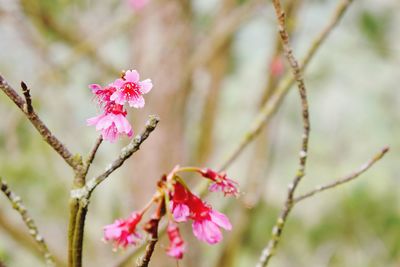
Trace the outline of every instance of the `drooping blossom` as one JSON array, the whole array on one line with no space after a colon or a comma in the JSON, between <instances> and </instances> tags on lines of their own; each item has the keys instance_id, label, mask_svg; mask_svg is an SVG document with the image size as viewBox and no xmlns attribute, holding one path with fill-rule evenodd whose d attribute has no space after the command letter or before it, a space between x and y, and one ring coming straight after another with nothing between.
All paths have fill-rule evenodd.
<instances>
[{"instance_id":1,"label":"drooping blossom","mask_svg":"<svg viewBox=\"0 0 400 267\"><path fill-rule=\"evenodd\" d=\"M88 125L96 125L96 131L102 131L102 136L104 140L108 140L111 142L115 142L118 137L125 134L129 137L133 136L133 131L131 126L129 122L126 118L127 113L124 109L122 105L119 105L112 102L108 102L110 103L105 104L105 110L103 114L88 119L87 122Z\"/></svg>"},{"instance_id":2,"label":"drooping blossom","mask_svg":"<svg viewBox=\"0 0 400 267\"><path fill-rule=\"evenodd\" d=\"M175 221L179 222L183 222L189 219L193 220L192 226L194 235L200 240L212 244L216 244L222 240L222 235L220 227L226 230L231 230L232 226L228 219L225 215L214 210L208 205L178 182L174 185L174 192L171 201L172 211Z\"/></svg>"},{"instance_id":3,"label":"drooping blossom","mask_svg":"<svg viewBox=\"0 0 400 267\"><path fill-rule=\"evenodd\" d=\"M133 244L134 246L140 240L141 236L136 230L136 226L140 221L142 217L140 213L133 212L130 217L124 220L120 219L116 220L113 224L108 225L104 227L104 241L110 241L114 243L115 248L120 247L125 248L129 245Z\"/></svg>"},{"instance_id":4,"label":"drooping blossom","mask_svg":"<svg viewBox=\"0 0 400 267\"><path fill-rule=\"evenodd\" d=\"M177 259L182 259L184 253L186 249L186 246L180 234L179 228L178 227L175 223L171 222L169 222L167 230L168 236L170 243L167 249L166 250L168 255Z\"/></svg>"},{"instance_id":5,"label":"drooping blossom","mask_svg":"<svg viewBox=\"0 0 400 267\"><path fill-rule=\"evenodd\" d=\"M111 95L110 100L115 101L115 103L122 105L128 103L130 107L141 108L145 105L145 101L142 94L146 94L151 90L153 86L151 80L147 79L139 82L140 77L138 72L135 70L128 70L123 77L118 79L111 85L118 89Z\"/></svg>"},{"instance_id":6,"label":"drooping blossom","mask_svg":"<svg viewBox=\"0 0 400 267\"><path fill-rule=\"evenodd\" d=\"M228 218L223 214L219 212L214 210L197 197L192 195L190 203L191 214L190 217L193 221L192 225L193 233L197 239L206 242L210 244L215 244L221 241L223 238L220 227L226 230L231 230L232 226Z\"/></svg>"},{"instance_id":7,"label":"drooping blossom","mask_svg":"<svg viewBox=\"0 0 400 267\"><path fill-rule=\"evenodd\" d=\"M202 176L209 179L213 181L209 188L209 191L214 192L219 191L223 192L225 196L238 196L239 194L238 184L234 181L228 178L226 174L227 173L219 173L214 171L210 169L204 169L206 170L201 170L201 172Z\"/></svg>"},{"instance_id":8,"label":"drooping blossom","mask_svg":"<svg viewBox=\"0 0 400 267\"><path fill-rule=\"evenodd\" d=\"M187 221L190 214L190 210L188 205L189 201L189 196L190 198L189 191L180 183L175 183L173 196L170 203L171 203L171 208L174 219L177 222L183 222Z\"/></svg>"}]
</instances>

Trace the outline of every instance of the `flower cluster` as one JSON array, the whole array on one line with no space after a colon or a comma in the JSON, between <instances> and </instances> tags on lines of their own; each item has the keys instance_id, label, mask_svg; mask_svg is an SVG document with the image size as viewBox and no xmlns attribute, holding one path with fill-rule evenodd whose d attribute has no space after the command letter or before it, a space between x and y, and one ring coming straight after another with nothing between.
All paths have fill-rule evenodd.
<instances>
[{"instance_id":1,"label":"flower cluster","mask_svg":"<svg viewBox=\"0 0 400 267\"><path fill-rule=\"evenodd\" d=\"M144 107L145 103L143 96L151 90L153 86L150 79L140 81L139 73L135 70L128 70L123 74L122 78L117 79L112 83L107 86L103 87L97 84L91 84L89 87L96 98L99 105L102 110L102 114L87 120L87 125L95 125L97 130L102 132L103 139L114 143L118 137L122 135L126 135L130 138L133 134L133 130L129 122L126 118L127 112L124 106L126 104L134 108L140 108Z\"/></svg>"},{"instance_id":2,"label":"flower cluster","mask_svg":"<svg viewBox=\"0 0 400 267\"><path fill-rule=\"evenodd\" d=\"M139 212L135 212L127 220L118 220L113 224L109 225L104 228L104 240L113 242L115 246L124 248L131 244L135 245L140 237L137 231L137 225L152 203L157 203L162 206L168 220L167 232L170 243L166 250L167 254L176 259L182 259L186 249L186 245L180 233L178 224L192 221L192 230L195 237L201 241L211 244L215 244L219 242L223 239L221 228L228 231L233 228L227 216L215 210L198 196L192 193L182 178L178 175L183 172L194 172L211 181L211 185L208 189L212 192L219 191L224 192L224 196L238 196L239 192L237 187L237 183L227 177L226 173L219 173L209 169L202 169L194 167L182 167L176 166L168 175L164 175L158 185L159 189L148 205Z\"/></svg>"}]
</instances>

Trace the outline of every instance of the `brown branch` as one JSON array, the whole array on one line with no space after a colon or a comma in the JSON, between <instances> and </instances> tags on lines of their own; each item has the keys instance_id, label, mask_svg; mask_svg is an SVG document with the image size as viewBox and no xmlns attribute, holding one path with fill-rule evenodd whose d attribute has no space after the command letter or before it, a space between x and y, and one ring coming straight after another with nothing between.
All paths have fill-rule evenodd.
<instances>
[{"instance_id":1,"label":"brown branch","mask_svg":"<svg viewBox=\"0 0 400 267\"><path fill-rule=\"evenodd\" d=\"M326 190L331 189L343 184L351 181L355 179L365 172L370 168L377 162L389 151L389 147L386 146L371 159L367 162L366 163L359 167L359 169L348 175L331 183L325 185L319 186L318 186L314 189L300 196L294 198L293 201L295 204L316 194L322 192Z\"/></svg>"},{"instance_id":2,"label":"brown branch","mask_svg":"<svg viewBox=\"0 0 400 267\"><path fill-rule=\"evenodd\" d=\"M157 116L152 115L147 122L145 130L141 134L136 136L129 144L122 149L118 158L111 163L103 173L93 178L80 187L71 190L70 207L69 238L69 257L68 255L69 263L73 265L71 266L78 267L82 266L82 259L83 237L85 220L90 197L94 189L102 182L113 172L117 169L134 153L139 150L142 143L148 138L150 134L156 127L159 121Z\"/></svg>"},{"instance_id":3,"label":"brown branch","mask_svg":"<svg viewBox=\"0 0 400 267\"><path fill-rule=\"evenodd\" d=\"M278 21L278 26L279 32L286 57L289 62L299 91L302 107L303 131L301 149L299 155L299 167L293 181L288 187L287 197L283 208L273 229L272 236L266 247L262 251L257 267L266 267L273 254L273 253L279 243L281 235L288 217L293 207L293 197L296 189L302 178L304 177L307 160L309 137L310 127L308 105L306 89L299 65L294 55L289 43L289 37L285 27L285 14L282 8L279 0L272 0Z\"/></svg>"},{"instance_id":4,"label":"brown branch","mask_svg":"<svg viewBox=\"0 0 400 267\"><path fill-rule=\"evenodd\" d=\"M47 245L44 239L40 234L38 229L33 219L28 213L26 208L23 204L21 198L12 191L11 190L6 182L0 177L0 190L4 193L11 203L13 208L19 213L28 229L30 234L38 245L39 249L42 253L48 266L56 266L52 255L48 249Z\"/></svg>"},{"instance_id":5,"label":"brown branch","mask_svg":"<svg viewBox=\"0 0 400 267\"><path fill-rule=\"evenodd\" d=\"M101 134L96 141L96 142L94 146L89 154L89 155L85 162L85 166L83 171L83 175L85 178L89 170L90 166L92 163L101 144L103 140L103 138Z\"/></svg>"},{"instance_id":6,"label":"brown branch","mask_svg":"<svg viewBox=\"0 0 400 267\"><path fill-rule=\"evenodd\" d=\"M139 150L142 143L148 138L151 133L156 127L159 121L158 117L152 114L146 124L145 130L141 134L136 136L127 146L122 149L120 154L118 158L111 163L103 173L93 178L86 183L85 187L88 191L89 194L102 182L113 172L117 169L134 153Z\"/></svg>"},{"instance_id":7,"label":"brown branch","mask_svg":"<svg viewBox=\"0 0 400 267\"><path fill-rule=\"evenodd\" d=\"M254 120L249 130L244 135L244 136L237 146L228 156L222 165L221 170L225 169L232 164L247 146L261 131L269 122L278 109L284 98L294 82L292 75L288 74L282 80L275 92L263 106ZM319 34L318 33L300 64L300 70L304 71L320 47L338 23L351 3L352 3L352 0L341 0L334 12L328 23Z\"/></svg>"},{"instance_id":8,"label":"brown branch","mask_svg":"<svg viewBox=\"0 0 400 267\"><path fill-rule=\"evenodd\" d=\"M155 214L154 214L150 220L145 226L145 231L146 231L150 234L150 238L146 246L145 254L139 259L136 266L139 267L146 267L148 266L154 251L156 243L157 243L158 239L158 229L159 223L162 217L165 213L165 204L164 200L161 200L157 207Z\"/></svg>"},{"instance_id":9,"label":"brown branch","mask_svg":"<svg viewBox=\"0 0 400 267\"><path fill-rule=\"evenodd\" d=\"M31 105L22 98L7 82L0 74L0 88L18 107L26 116L37 130L42 137L66 162L70 166L75 169L78 167L78 163L74 159L71 153L66 147L66 146L59 141L56 136L53 135L49 129L41 120L37 114L36 114ZM26 90L24 94L27 100L30 102L30 96L29 91L26 86Z\"/></svg>"}]
</instances>

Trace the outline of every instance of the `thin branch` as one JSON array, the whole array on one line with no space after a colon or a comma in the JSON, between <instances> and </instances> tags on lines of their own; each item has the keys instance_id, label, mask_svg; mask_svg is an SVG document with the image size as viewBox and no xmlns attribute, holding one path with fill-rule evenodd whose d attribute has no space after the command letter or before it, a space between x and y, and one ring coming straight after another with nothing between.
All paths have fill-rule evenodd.
<instances>
[{"instance_id":1,"label":"thin branch","mask_svg":"<svg viewBox=\"0 0 400 267\"><path fill-rule=\"evenodd\" d=\"M294 78L297 84L301 100L302 108L303 129L302 144L299 156L299 167L293 181L288 187L287 197L283 208L273 229L272 236L266 247L262 251L257 267L266 267L270 259L271 259L276 248L279 243L285 224L294 204L293 201L293 197L296 189L302 178L304 177L307 160L310 127L308 105L306 89L299 65L294 55L289 43L289 37L285 27L285 14L282 8L279 0L272 0L278 21L279 31L285 54L290 64Z\"/></svg>"},{"instance_id":2,"label":"thin branch","mask_svg":"<svg viewBox=\"0 0 400 267\"><path fill-rule=\"evenodd\" d=\"M69 237L69 249L68 247L69 254L68 259L70 264L77 267L82 266L82 256L83 238L85 219L87 212L87 205L88 207L90 197L94 189L102 182L113 172L117 169L134 153L139 150L142 143L148 138L150 134L156 127L159 121L158 117L152 114L147 121L145 130L141 134L136 136L129 144L122 149L119 157L110 164L103 173L86 182L84 186L82 187L71 190L70 208Z\"/></svg>"},{"instance_id":3,"label":"thin branch","mask_svg":"<svg viewBox=\"0 0 400 267\"><path fill-rule=\"evenodd\" d=\"M158 117L152 114L146 124L145 130L141 134L136 136L129 144L122 149L120 154L118 158L111 163L103 173L93 178L87 182L85 186L90 194L91 192L113 172L117 169L134 153L139 150L142 143L148 138L150 134L156 127L159 121Z\"/></svg>"},{"instance_id":4,"label":"thin branch","mask_svg":"<svg viewBox=\"0 0 400 267\"><path fill-rule=\"evenodd\" d=\"M4 78L0 74L0 88L18 107L26 116L37 130L42 137L66 162L70 166L75 169L78 165L71 153L66 147L66 146L59 141L56 136L53 135L49 129L41 120L30 104L30 109L28 103L10 86ZM26 86L27 92L24 93L25 97L30 94ZM28 98L30 102L30 97Z\"/></svg>"},{"instance_id":5,"label":"thin branch","mask_svg":"<svg viewBox=\"0 0 400 267\"><path fill-rule=\"evenodd\" d=\"M137 267L148 267L150 261L154 251L156 243L157 243L158 239L158 228L160 221L162 217L165 213L165 204L164 200L161 200L157 207L155 213L150 220L145 226L145 230L150 234L150 238L146 246L145 254L139 259L137 263Z\"/></svg>"},{"instance_id":6,"label":"thin branch","mask_svg":"<svg viewBox=\"0 0 400 267\"><path fill-rule=\"evenodd\" d=\"M23 204L21 198L12 191L4 180L0 176L0 188L1 190L11 202L13 208L19 213L28 229L31 236L33 237L42 253L48 266L55 266L55 263L53 257L48 249L47 245L43 237L41 236L35 223L31 216L28 213L26 208Z\"/></svg>"},{"instance_id":7,"label":"thin branch","mask_svg":"<svg viewBox=\"0 0 400 267\"><path fill-rule=\"evenodd\" d=\"M244 136L237 146L227 157L221 166L221 170L224 170L231 165L247 146L261 131L269 122L280 106L284 98L294 82L294 78L288 73L282 80L275 92L263 106L254 120L249 130L244 135ZM300 64L300 70L304 71L320 47L338 23L351 3L352 3L352 0L341 0L334 12L328 23L318 35L316 36L306 54Z\"/></svg>"},{"instance_id":8,"label":"thin branch","mask_svg":"<svg viewBox=\"0 0 400 267\"><path fill-rule=\"evenodd\" d=\"M355 179L365 172L370 168L377 162L389 151L389 147L384 147L371 159L367 162L361 166L360 165L359 169L348 175L331 183L325 185L319 186L318 186L313 190L309 191L309 192L302 195L294 198L293 201L296 204L301 201L310 197L318 193L320 193L326 190L331 189L343 184L351 181Z\"/></svg>"},{"instance_id":9,"label":"thin branch","mask_svg":"<svg viewBox=\"0 0 400 267\"><path fill-rule=\"evenodd\" d=\"M85 166L83 171L83 175L85 178L87 173L88 173L90 166L92 163L101 144L103 140L103 138L101 134L96 141L96 142L89 155L85 162Z\"/></svg>"}]
</instances>

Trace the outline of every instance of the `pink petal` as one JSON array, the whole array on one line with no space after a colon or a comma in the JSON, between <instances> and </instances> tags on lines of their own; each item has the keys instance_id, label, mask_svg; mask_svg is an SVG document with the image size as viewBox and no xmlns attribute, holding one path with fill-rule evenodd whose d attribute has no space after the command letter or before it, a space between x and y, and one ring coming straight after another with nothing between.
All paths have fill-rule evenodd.
<instances>
[{"instance_id":1,"label":"pink petal","mask_svg":"<svg viewBox=\"0 0 400 267\"><path fill-rule=\"evenodd\" d=\"M203 228L203 232L206 243L207 242L210 244L215 244L221 241L223 237L221 231L216 224L211 221L207 220L205 220L202 222Z\"/></svg>"},{"instance_id":2,"label":"pink petal","mask_svg":"<svg viewBox=\"0 0 400 267\"><path fill-rule=\"evenodd\" d=\"M140 82L139 81L140 87L140 91L142 94L146 94L152 89L153 85L151 79L147 79L145 80L144 80Z\"/></svg>"},{"instance_id":3,"label":"pink petal","mask_svg":"<svg viewBox=\"0 0 400 267\"><path fill-rule=\"evenodd\" d=\"M94 94L97 90L101 90L102 88L100 85L96 84L91 84L88 86L92 91Z\"/></svg>"},{"instance_id":4,"label":"pink petal","mask_svg":"<svg viewBox=\"0 0 400 267\"><path fill-rule=\"evenodd\" d=\"M136 98L136 99L128 101L129 105L130 106L136 108L143 108L145 104L145 101L143 97L144 96L140 96Z\"/></svg>"},{"instance_id":5,"label":"pink petal","mask_svg":"<svg viewBox=\"0 0 400 267\"><path fill-rule=\"evenodd\" d=\"M181 204L177 204L173 210L173 216L176 222L183 222L187 221L188 217L190 213L189 208L187 205Z\"/></svg>"},{"instance_id":6,"label":"pink petal","mask_svg":"<svg viewBox=\"0 0 400 267\"><path fill-rule=\"evenodd\" d=\"M213 210L209 213L212 222L228 231L232 229L232 226L227 216L215 210Z\"/></svg>"},{"instance_id":7,"label":"pink petal","mask_svg":"<svg viewBox=\"0 0 400 267\"><path fill-rule=\"evenodd\" d=\"M126 82L134 82L134 83L139 81L139 73L135 70L129 70L125 72L125 76L124 77Z\"/></svg>"},{"instance_id":8,"label":"pink petal","mask_svg":"<svg viewBox=\"0 0 400 267\"><path fill-rule=\"evenodd\" d=\"M192 228L194 236L198 239L202 241L205 241L203 229L201 222L197 221L194 221L192 224Z\"/></svg>"},{"instance_id":9,"label":"pink petal","mask_svg":"<svg viewBox=\"0 0 400 267\"><path fill-rule=\"evenodd\" d=\"M124 85L125 81L123 79L119 78L120 79L116 79L114 82L110 84L110 86L118 88L120 88Z\"/></svg>"},{"instance_id":10,"label":"pink petal","mask_svg":"<svg viewBox=\"0 0 400 267\"><path fill-rule=\"evenodd\" d=\"M86 121L88 126L94 125L98 123L98 122L101 118L103 115L98 115L98 116L87 119L87 121Z\"/></svg>"}]
</instances>

